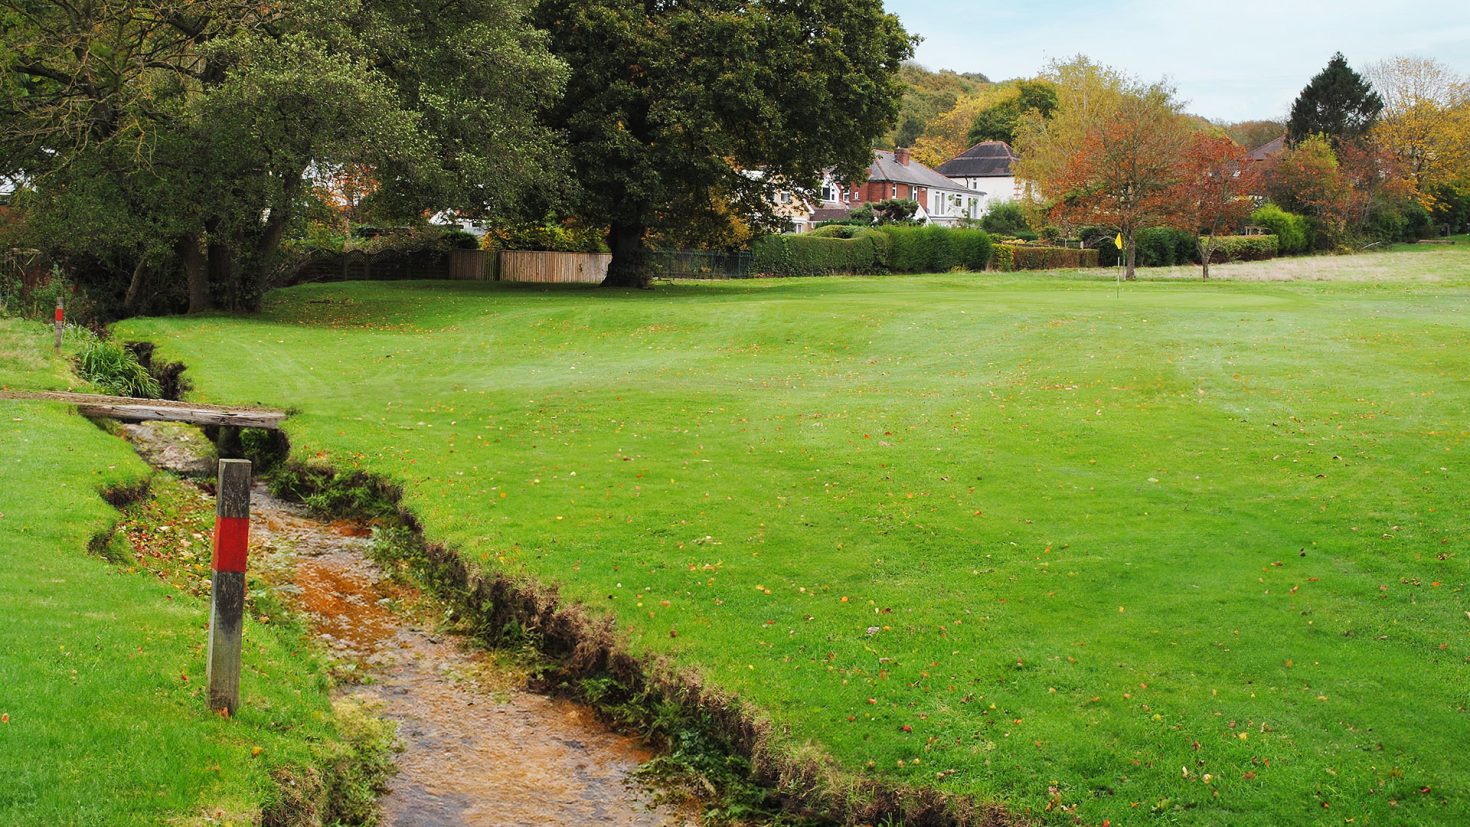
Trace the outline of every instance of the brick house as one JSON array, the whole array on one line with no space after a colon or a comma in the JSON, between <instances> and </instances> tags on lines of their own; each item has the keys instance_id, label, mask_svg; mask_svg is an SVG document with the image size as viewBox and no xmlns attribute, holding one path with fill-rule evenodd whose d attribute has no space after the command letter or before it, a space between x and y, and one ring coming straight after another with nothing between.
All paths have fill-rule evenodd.
<instances>
[{"instance_id":1,"label":"brick house","mask_svg":"<svg viewBox=\"0 0 1470 827\"><path fill-rule=\"evenodd\" d=\"M982 214L981 200L961 184L912 159L909 149L900 148L893 151L877 150L868 171L867 181L846 187L852 206L898 198L917 201L920 206L919 219L949 227L956 224L963 218L977 218Z\"/></svg>"},{"instance_id":2,"label":"brick house","mask_svg":"<svg viewBox=\"0 0 1470 827\"><path fill-rule=\"evenodd\" d=\"M777 212L791 221L794 232L805 232L821 222L842 219L858 206L897 198L917 201L921 208L916 216L920 221L951 227L964 218L978 218L983 212L981 195L967 190L964 185L940 174L928 166L913 160L908 150L901 148L893 151L877 150L867 172L867 180L843 184L827 175L813 203L808 203L789 193L781 193L777 200Z\"/></svg>"}]
</instances>

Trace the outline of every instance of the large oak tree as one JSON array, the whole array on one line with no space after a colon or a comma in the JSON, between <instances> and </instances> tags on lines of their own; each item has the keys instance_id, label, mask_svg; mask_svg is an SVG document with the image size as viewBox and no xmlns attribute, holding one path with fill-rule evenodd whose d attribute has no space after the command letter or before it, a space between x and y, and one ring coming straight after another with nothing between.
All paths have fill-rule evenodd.
<instances>
[{"instance_id":1,"label":"large oak tree","mask_svg":"<svg viewBox=\"0 0 1470 827\"><path fill-rule=\"evenodd\" d=\"M579 218L608 227L613 260L606 283L615 287L645 285L644 246L648 232L712 214L709 204L725 204L757 227L775 228L774 196L779 190L814 191L828 168L851 180L871 163L870 141L894 123L901 95L899 70L912 51L912 40L878 0L692 0L675 4L656 0L540 0L534 21L550 34L552 51L572 68L566 94L551 123L566 135L579 189Z\"/></svg>"},{"instance_id":2,"label":"large oak tree","mask_svg":"<svg viewBox=\"0 0 1470 827\"><path fill-rule=\"evenodd\" d=\"M191 312L216 305L250 306L262 286L259 278L302 205L304 175L315 165L366 164L403 215L431 208L515 209L523 193L557 178L555 143L537 115L559 92L567 71L527 20L527 0L470 0L438 6L431 15L409 0L119 0L105 3L62 0L0 0L0 175L16 175L29 186L24 203L33 228L66 254L106 257L132 277L127 296L135 303L150 269L168 279L183 273Z\"/></svg>"}]
</instances>

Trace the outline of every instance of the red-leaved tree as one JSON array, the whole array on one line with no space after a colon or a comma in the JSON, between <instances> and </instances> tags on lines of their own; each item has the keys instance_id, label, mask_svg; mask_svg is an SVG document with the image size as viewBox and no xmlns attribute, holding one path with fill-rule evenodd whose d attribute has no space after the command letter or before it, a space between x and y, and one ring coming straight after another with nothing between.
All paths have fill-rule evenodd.
<instances>
[{"instance_id":1,"label":"red-leaved tree","mask_svg":"<svg viewBox=\"0 0 1470 827\"><path fill-rule=\"evenodd\" d=\"M1258 188L1259 170L1246 158L1243 149L1229 138L1193 133L1185 147L1176 171L1176 182L1169 199L1174 210L1171 223L1183 230L1196 234L1204 280L1209 278L1211 260L1216 248L1216 237L1244 224L1255 205L1250 195Z\"/></svg>"},{"instance_id":2,"label":"red-leaved tree","mask_svg":"<svg viewBox=\"0 0 1470 827\"><path fill-rule=\"evenodd\" d=\"M1137 231L1166 224L1176 211L1172 201L1179 162L1187 140L1187 128L1166 88L1154 86L1141 94L1124 96L1114 116L1089 130L1078 149L1062 165L1054 181L1045 182L1045 192L1056 194L1050 217L1066 224L1115 227L1123 237L1127 279L1134 279L1137 252L1135 238Z\"/></svg>"}]
</instances>

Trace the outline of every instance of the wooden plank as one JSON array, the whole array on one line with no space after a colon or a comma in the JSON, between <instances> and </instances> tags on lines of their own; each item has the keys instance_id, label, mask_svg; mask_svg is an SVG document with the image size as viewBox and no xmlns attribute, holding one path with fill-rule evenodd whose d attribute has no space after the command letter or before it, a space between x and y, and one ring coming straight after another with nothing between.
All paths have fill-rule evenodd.
<instances>
[{"instance_id":1,"label":"wooden plank","mask_svg":"<svg viewBox=\"0 0 1470 827\"><path fill-rule=\"evenodd\" d=\"M254 408L217 406L194 403L62 392L39 392L2 390L0 398L57 401L76 405L83 415L115 419L131 422L154 421L173 421L204 425L222 425L277 430L288 414L281 411Z\"/></svg>"},{"instance_id":2,"label":"wooden plank","mask_svg":"<svg viewBox=\"0 0 1470 827\"><path fill-rule=\"evenodd\" d=\"M571 284L600 284L605 278L612 257L607 254L567 253L536 251L501 251L499 259L501 281L528 283Z\"/></svg>"},{"instance_id":3,"label":"wooden plank","mask_svg":"<svg viewBox=\"0 0 1470 827\"><path fill-rule=\"evenodd\" d=\"M93 404L78 404L78 411L86 416L108 418L126 422L163 421L183 422L199 425L224 425L275 430L279 428L286 415L278 412L244 412L143 405Z\"/></svg>"}]
</instances>

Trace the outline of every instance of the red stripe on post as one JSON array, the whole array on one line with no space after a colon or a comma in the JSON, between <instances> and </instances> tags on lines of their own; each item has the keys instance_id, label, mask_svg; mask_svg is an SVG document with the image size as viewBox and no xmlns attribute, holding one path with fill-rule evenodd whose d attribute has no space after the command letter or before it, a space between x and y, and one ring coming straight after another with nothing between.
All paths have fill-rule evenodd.
<instances>
[{"instance_id":1,"label":"red stripe on post","mask_svg":"<svg viewBox=\"0 0 1470 827\"><path fill-rule=\"evenodd\" d=\"M55 321L58 323L62 323L64 320L64 312L63 307L59 306L55 310Z\"/></svg>"},{"instance_id":2,"label":"red stripe on post","mask_svg":"<svg viewBox=\"0 0 1470 827\"><path fill-rule=\"evenodd\" d=\"M214 571L245 573L247 565L249 522L249 517L218 517L214 531L214 551L212 567Z\"/></svg>"}]
</instances>

